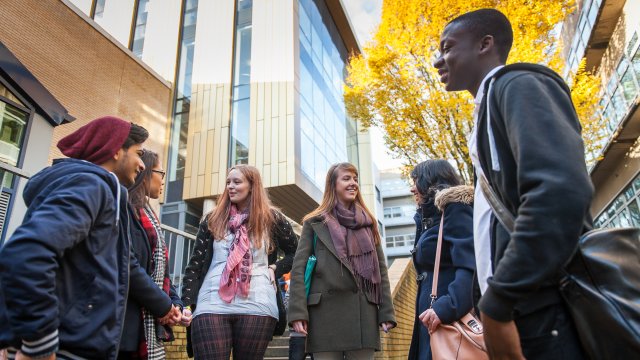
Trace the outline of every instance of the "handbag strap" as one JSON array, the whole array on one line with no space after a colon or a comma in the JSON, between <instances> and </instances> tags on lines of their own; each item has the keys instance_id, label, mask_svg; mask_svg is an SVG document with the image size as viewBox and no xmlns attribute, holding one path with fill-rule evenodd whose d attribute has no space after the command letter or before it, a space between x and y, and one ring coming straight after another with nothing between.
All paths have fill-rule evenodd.
<instances>
[{"instance_id":1,"label":"handbag strap","mask_svg":"<svg viewBox=\"0 0 640 360\"><path fill-rule=\"evenodd\" d=\"M498 220L509 233L513 233L515 226L515 219L513 215L500 200L498 196L489 183L487 179L484 174L480 173L478 179L481 188L485 197L493 211L494 214Z\"/></svg>"},{"instance_id":2,"label":"handbag strap","mask_svg":"<svg viewBox=\"0 0 640 360\"><path fill-rule=\"evenodd\" d=\"M313 255L315 256L316 243L317 239L317 235L314 231L313 244L312 256Z\"/></svg>"},{"instance_id":3,"label":"handbag strap","mask_svg":"<svg viewBox=\"0 0 640 360\"><path fill-rule=\"evenodd\" d=\"M437 297L437 288L439 272L440 265L443 236L444 218L444 211L443 211L440 223L435 259L434 268L434 273L431 292L431 301L430 308L432 308L433 304Z\"/></svg>"}]
</instances>

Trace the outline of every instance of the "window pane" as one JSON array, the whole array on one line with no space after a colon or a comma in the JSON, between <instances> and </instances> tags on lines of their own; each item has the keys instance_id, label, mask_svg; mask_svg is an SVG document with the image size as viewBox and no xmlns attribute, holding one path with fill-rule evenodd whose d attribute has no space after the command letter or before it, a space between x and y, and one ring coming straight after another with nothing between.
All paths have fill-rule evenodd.
<instances>
[{"instance_id":1,"label":"window pane","mask_svg":"<svg viewBox=\"0 0 640 360\"><path fill-rule=\"evenodd\" d=\"M632 60L632 63L636 77L636 80L637 78L640 82L640 47L638 47Z\"/></svg>"},{"instance_id":2,"label":"window pane","mask_svg":"<svg viewBox=\"0 0 640 360\"><path fill-rule=\"evenodd\" d=\"M136 17L136 22L134 32L134 36L131 49L136 57L141 58L142 56L145 37L146 28L148 12L148 6L149 0L139 0L138 5L138 9Z\"/></svg>"},{"instance_id":3,"label":"window pane","mask_svg":"<svg viewBox=\"0 0 640 360\"><path fill-rule=\"evenodd\" d=\"M631 218L628 213L627 209L623 209L623 211L618 215L620 220L620 226L623 227L630 227L631 225Z\"/></svg>"},{"instance_id":4,"label":"window pane","mask_svg":"<svg viewBox=\"0 0 640 360\"><path fill-rule=\"evenodd\" d=\"M637 94L637 90L635 82L633 78L633 74L631 68L624 73L621 80L622 82L623 93L625 98L628 102L632 102L635 98Z\"/></svg>"},{"instance_id":5,"label":"window pane","mask_svg":"<svg viewBox=\"0 0 640 360\"><path fill-rule=\"evenodd\" d=\"M634 227L640 227L640 209L637 204L637 203L636 199L629 204L628 209L631 220L631 224L630 225Z\"/></svg>"},{"instance_id":6,"label":"window pane","mask_svg":"<svg viewBox=\"0 0 640 360\"><path fill-rule=\"evenodd\" d=\"M7 103L0 101L0 160L13 166L17 166L22 146L26 124L28 119L28 114L13 106Z\"/></svg>"},{"instance_id":7,"label":"window pane","mask_svg":"<svg viewBox=\"0 0 640 360\"><path fill-rule=\"evenodd\" d=\"M589 10L588 17L589 23L590 23L592 27L595 23L596 18L598 13L598 9L599 9L598 5L594 3L593 2Z\"/></svg>"}]
</instances>

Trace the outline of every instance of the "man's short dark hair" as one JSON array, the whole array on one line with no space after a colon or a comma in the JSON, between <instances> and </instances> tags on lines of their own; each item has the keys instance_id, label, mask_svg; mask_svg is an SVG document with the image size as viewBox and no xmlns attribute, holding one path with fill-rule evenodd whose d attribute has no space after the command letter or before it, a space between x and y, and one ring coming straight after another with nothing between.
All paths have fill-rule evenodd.
<instances>
[{"instance_id":1,"label":"man's short dark hair","mask_svg":"<svg viewBox=\"0 0 640 360\"><path fill-rule=\"evenodd\" d=\"M447 26L454 24L463 27L468 33L476 34L479 38L490 34L494 39L495 44L501 61L506 62L508 55L513 43L513 31L510 22L503 13L495 9L485 8L463 14L450 21Z\"/></svg>"},{"instance_id":2,"label":"man's short dark hair","mask_svg":"<svg viewBox=\"0 0 640 360\"><path fill-rule=\"evenodd\" d=\"M123 145L122 148L126 150L133 145L138 144L142 144L148 139L149 135L148 131L144 127L131 123L131 127L128 136Z\"/></svg>"}]
</instances>

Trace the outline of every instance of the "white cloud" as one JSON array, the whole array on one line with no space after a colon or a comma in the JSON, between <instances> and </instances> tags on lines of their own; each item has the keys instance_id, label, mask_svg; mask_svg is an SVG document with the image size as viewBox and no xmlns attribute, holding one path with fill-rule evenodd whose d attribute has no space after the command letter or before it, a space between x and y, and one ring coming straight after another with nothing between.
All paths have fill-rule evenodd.
<instances>
[{"instance_id":1,"label":"white cloud","mask_svg":"<svg viewBox=\"0 0 640 360\"><path fill-rule=\"evenodd\" d=\"M382 4L382 0L343 0L343 2L359 42L361 46L371 39L373 34L381 20ZM382 170L400 167L402 165L401 160L394 159L389 155L389 151L384 142L382 130L375 128L370 133L372 142L373 152L373 157L377 167Z\"/></svg>"},{"instance_id":2,"label":"white cloud","mask_svg":"<svg viewBox=\"0 0 640 360\"><path fill-rule=\"evenodd\" d=\"M351 21L352 26L354 26L357 38L361 45L370 40L381 19L382 0L342 0Z\"/></svg>"}]
</instances>

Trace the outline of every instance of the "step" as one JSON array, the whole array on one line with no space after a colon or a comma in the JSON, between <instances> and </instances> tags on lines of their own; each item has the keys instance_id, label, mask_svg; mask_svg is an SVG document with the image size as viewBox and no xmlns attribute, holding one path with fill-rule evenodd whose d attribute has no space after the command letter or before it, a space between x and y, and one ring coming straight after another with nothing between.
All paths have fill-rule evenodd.
<instances>
[{"instance_id":1,"label":"step","mask_svg":"<svg viewBox=\"0 0 640 360\"><path fill-rule=\"evenodd\" d=\"M287 337L274 337L272 341L269 344L269 346L284 346L288 347L289 345L289 338Z\"/></svg>"}]
</instances>

